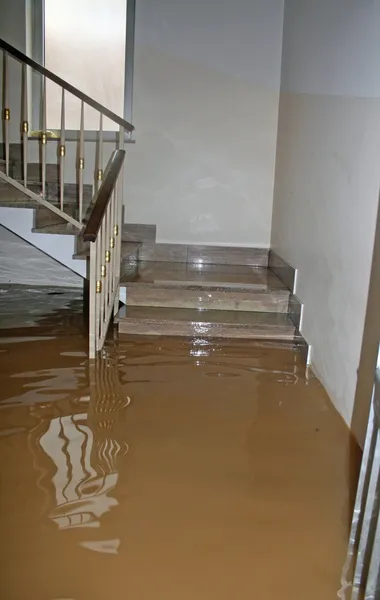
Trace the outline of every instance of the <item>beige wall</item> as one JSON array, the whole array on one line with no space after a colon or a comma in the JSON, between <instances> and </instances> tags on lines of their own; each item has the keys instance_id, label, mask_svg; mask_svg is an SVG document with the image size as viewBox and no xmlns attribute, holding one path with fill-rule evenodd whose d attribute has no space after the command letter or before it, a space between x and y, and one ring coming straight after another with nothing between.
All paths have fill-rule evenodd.
<instances>
[{"instance_id":1,"label":"beige wall","mask_svg":"<svg viewBox=\"0 0 380 600\"><path fill-rule=\"evenodd\" d=\"M380 22L375 1L363 3L322 0L317 3L307 0L285 0L282 85L280 107L272 234L272 248L298 270L297 294L305 306L301 331L312 348L312 365L346 422L351 423L362 339L374 240L380 178L380 107L379 46Z\"/></svg>"},{"instance_id":2,"label":"beige wall","mask_svg":"<svg viewBox=\"0 0 380 600\"><path fill-rule=\"evenodd\" d=\"M137 4L134 114L133 120L136 127L136 145L128 154L126 219L132 222L156 224L158 240L168 242L268 246L270 237L280 73L283 2L279 0L236 0L232 3L213 0L174 3L169 0L139 0Z\"/></svg>"}]
</instances>

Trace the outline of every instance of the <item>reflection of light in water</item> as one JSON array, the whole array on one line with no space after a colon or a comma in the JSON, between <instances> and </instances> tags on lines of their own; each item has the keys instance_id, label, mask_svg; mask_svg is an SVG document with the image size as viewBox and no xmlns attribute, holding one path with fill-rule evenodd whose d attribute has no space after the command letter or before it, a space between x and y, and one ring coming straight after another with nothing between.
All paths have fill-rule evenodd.
<instances>
[{"instance_id":1,"label":"reflection of light in water","mask_svg":"<svg viewBox=\"0 0 380 600\"><path fill-rule=\"evenodd\" d=\"M114 539L112 540L92 541L82 542L79 544L83 547L97 552L111 554L118 554L118 550L120 545L120 539Z\"/></svg>"},{"instance_id":2,"label":"reflection of light in water","mask_svg":"<svg viewBox=\"0 0 380 600\"><path fill-rule=\"evenodd\" d=\"M202 338L194 338L191 343L192 343L193 346L208 346L210 345L210 341L206 339Z\"/></svg>"},{"instance_id":3,"label":"reflection of light in water","mask_svg":"<svg viewBox=\"0 0 380 600\"><path fill-rule=\"evenodd\" d=\"M190 351L190 355L193 356L209 356L209 352L208 350L198 349L193 349Z\"/></svg>"},{"instance_id":4,"label":"reflection of light in water","mask_svg":"<svg viewBox=\"0 0 380 600\"><path fill-rule=\"evenodd\" d=\"M21 343L36 341L40 342L43 341L50 340L54 340L55 338L54 337L42 336L36 336L34 337L8 337L0 338L0 344Z\"/></svg>"},{"instance_id":5,"label":"reflection of light in water","mask_svg":"<svg viewBox=\"0 0 380 600\"><path fill-rule=\"evenodd\" d=\"M10 376L13 379L27 380L27 383L22 383L22 388L27 391L23 393L7 399L1 402L1 408L5 408L15 405L33 405L53 400L56 401L66 397L68 391L76 391L82 387L85 376L85 371L83 367L75 367L71 368L62 368L38 370L30 372L16 373ZM34 378L36 381L29 381Z\"/></svg>"},{"instance_id":6,"label":"reflection of light in water","mask_svg":"<svg viewBox=\"0 0 380 600\"><path fill-rule=\"evenodd\" d=\"M123 449L117 441L107 438L97 443L91 429L87 424L87 414L76 415L55 418L50 421L49 429L39 439L40 446L54 463L56 470L52 480L55 490L55 497L56 507L51 512L49 516L56 523L60 529L83 527L100 527L100 517L119 503L108 494L115 488L118 478L116 458L120 452L127 453L128 447L125 443ZM91 457L94 450L98 462L95 468L91 461Z\"/></svg>"}]
</instances>

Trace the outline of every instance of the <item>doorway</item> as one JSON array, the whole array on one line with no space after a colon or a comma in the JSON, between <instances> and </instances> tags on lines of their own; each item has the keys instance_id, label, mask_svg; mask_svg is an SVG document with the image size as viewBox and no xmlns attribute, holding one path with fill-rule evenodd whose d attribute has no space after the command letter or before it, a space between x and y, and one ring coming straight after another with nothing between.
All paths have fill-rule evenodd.
<instances>
[{"instance_id":1,"label":"doorway","mask_svg":"<svg viewBox=\"0 0 380 600\"><path fill-rule=\"evenodd\" d=\"M101 0L39 0L34 4L33 25L33 56L48 69L113 112L130 122L132 118L135 0L108 0L106 4ZM51 131L59 130L61 126L61 88L48 80L46 89L47 119L47 129ZM65 97L65 128L70 131L78 130L80 126L80 101L69 94ZM38 109L41 92L41 81L36 79L33 83L33 122L34 128L40 129L40 117ZM84 118L85 122L84 126L86 133L99 130L99 114L90 107L86 107ZM117 124L105 118L103 124L104 131L114 132L118 128Z\"/></svg>"}]
</instances>

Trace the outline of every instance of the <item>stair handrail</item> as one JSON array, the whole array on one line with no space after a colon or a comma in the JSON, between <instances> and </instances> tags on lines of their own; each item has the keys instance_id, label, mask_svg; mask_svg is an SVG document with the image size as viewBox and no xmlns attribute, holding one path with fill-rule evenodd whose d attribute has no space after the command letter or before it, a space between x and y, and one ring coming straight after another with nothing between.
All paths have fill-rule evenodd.
<instances>
[{"instance_id":1,"label":"stair handrail","mask_svg":"<svg viewBox=\"0 0 380 600\"><path fill-rule=\"evenodd\" d=\"M52 81L62 88L93 108L102 114L115 122L129 132L131 132L135 129L133 125L124 119L102 105L72 85L67 82L44 67L39 63L24 54L1 38L0 39L0 49L7 53L20 62L25 64L38 72L43 76Z\"/></svg>"},{"instance_id":2,"label":"stair handrail","mask_svg":"<svg viewBox=\"0 0 380 600\"><path fill-rule=\"evenodd\" d=\"M89 356L92 360L103 347L112 317L117 315L119 307L121 259L123 187L122 170L126 153L124 149L120 148L113 152L107 164L102 182L90 208L91 212L87 223L82 232L84 242L90 242L89 271Z\"/></svg>"},{"instance_id":3,"label":"stair handrail","mask_svg":"<svg viewBox=\"0 0 380 600\"><path fill-rule=\"evenodd\" d=\"M91 214L85 227L82 234L84 242L95 242L105 214L121 170L123 165L126 153L125 150L118 149L114 151L107 165L102 183L92 202Z\"/></svg>"}]
</instances>

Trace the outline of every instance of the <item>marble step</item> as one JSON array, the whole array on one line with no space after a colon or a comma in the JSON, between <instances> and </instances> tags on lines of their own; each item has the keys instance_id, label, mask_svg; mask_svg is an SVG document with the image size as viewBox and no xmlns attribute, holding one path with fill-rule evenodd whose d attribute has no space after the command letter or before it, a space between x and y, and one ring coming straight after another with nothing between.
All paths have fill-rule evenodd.
<instances>
[{"instance_id":1,"label":"marble step","mask_svg":"<svg viewBox=\"0 0 380 600\"><path fill-rule=\"evenodd\" d=\"M192 308L201 309L287 313L289 302L289 292L272 272L265 268L256 268L232 265L195 265L182 263L138 262L134 264L122 264L121 285L127 288L127 306L145 306L175 308Z\"/></svg>"},{"instance_id":2,"label":"marble step","mask_svg":"<svg viewBox=\"0 0 380 600\"><path fill-rule=\"evenodd\" d=\"M4 206L31 207L38 205L23 192L3 180L0 180L0 204ZM67 206L71 205L78 206L78 185L74 183L66 183L64 186L64 205ZM47 181L46 184L46 191L45 196L47 200L58 206L60 203L60 183ZM85 184L83 187L83 198L85 205L89 205L93 196L93 188L91 184ZM38 180L28 180L28 189L38 195L42 193L42 183ZM0 160L0 171L5 172L5 161ZM22 184L24 182L19 178L14 178ZM12 176L11 169L9 174Z\"/></svg>"},{"instance_id":3,"label":"marble step","mask_svg":"<svg viewBox=\"0 0 380 600\"><path fill-rule=\"evenodd\" d=\"M142 243L136 242L121 242L121 252L122 260L124 259L129 261L134 259L138 250ZM90 255L90 243L85 243L81 237L78 237L77 250L76 254L73 257L74 259L83 260L87 259Z\"/></svg>"},{"instance_id":4,"label":"marble step","mask_svg":"<svg viewBox=\"0 0 380 600\"><path fill-rule=\"evenodd\" d=\"M180 309L148 307L124 306L119 311L118 322L120 334L175 336L192 337L237 338L293 342L297 340L298 335L294 326L287 314L245 312L212 310Z\"/></svg>"},{"instance_id":5,"label":"marble step","mask_svg":"<svg viewBox=\"0 0 380 600\"><path fill-rule=\"evenodd\" d=\"M28 182L33 183L37 183L41 182L41 168L42 168L40 163L28 163L27 168L27 174ZM48 163L46 166L46 181L52 183L59 183L59 164L54 164ZM23 180L23 164L19 161L14 161L10 174L14 178L18 180Z\"/></svg>"},{"instance_id":6,"label":"marble step","mask_svg":"<svg viewBox=\"0 0 380 600\"><path fill-rule=\"evenodd\" d=\"M79 192L79 186L75 183L64 183L64 204L78 204ZM60 199L60 184L56 182L52 182L46 181L46 190L45 195L47 200L54 202L59 203ZM93 186L90 184L84 184L83 189L83 201L89 203L93 196ZM36 194L41 194L42 190L42 182L28 182L28 188ZM24 183L21 180L20 183Z\"/></svg>"},{"instance_id":7,"label":"marble step","mask_svg":"<svg viewBox=\"0 0 380 600\"><path fill-rule=\"evenodd\" d=\"M27 195L17 189L10 184L0 179L0 207L19 208L30 208L32 209L37 207L38 203L32 199Z\"/></svg>"}]
</instances>

